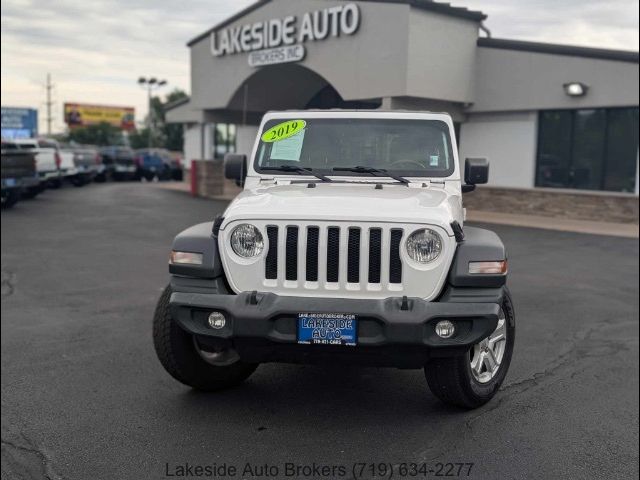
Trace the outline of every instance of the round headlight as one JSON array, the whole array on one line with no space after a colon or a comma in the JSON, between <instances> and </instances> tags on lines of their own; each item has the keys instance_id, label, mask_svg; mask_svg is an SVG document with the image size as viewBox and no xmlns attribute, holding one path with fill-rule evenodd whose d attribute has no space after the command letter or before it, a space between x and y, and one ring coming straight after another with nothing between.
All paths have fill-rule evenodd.
<instances>
[{"instance_id":1,"label":"round headlight","mask_svg":"<svg viewBox=\"0 0 640 480\"><path fill-rule=\"evenodd\" d=\"M439 234L432 230L428 229L422 229L414 232L409 236L406 242L406 247L409 257L416 262L425 264L437 259L442 250L442 239Z\"/></svg>"},{"instance_id":2,"label":"round headlight","mask_svg":"<svg viewBox=\"0 0 640 480\"><path fill-rule=\"evenodd\" d=\"M234 252L241 257L250 258L258 256L263 251L264 245L263 237L259 230L255 226L248 224L241 224L234 229L231 235L231 246Z\"/></svg>"}]
</instances>

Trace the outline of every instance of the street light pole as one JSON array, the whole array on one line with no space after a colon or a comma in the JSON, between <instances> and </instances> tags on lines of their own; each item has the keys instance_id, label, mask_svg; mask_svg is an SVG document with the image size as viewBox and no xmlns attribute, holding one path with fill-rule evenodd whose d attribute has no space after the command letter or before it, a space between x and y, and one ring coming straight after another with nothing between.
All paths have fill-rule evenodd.
<instances>
[{"instance_id":1,"label":"street light pole","mask_svg":"<svg viewBox=\"0 0 640 480\"><path fill-rule=\"evenodd\" d=\"M148 125L148 148L152 148L153 144L153 135L154 123L153 118L152 95L152 90L157 89L167 84L167 80L159 80L154 77L147 78L145 77L141 77L137 80L139 85L147 90L148 104L148 117L147 121Z\"/></svg>"},{"instance_id":2,"label":"street light pole","mask_svg":"<svg viewBox=\"0 0 640 480\"><path fill-rule=\"evenodd\" d=\"M151 101L151 84L150 80L147 84L148 108L147 124L148 129L147 136L148 144L148 148L152 148L152 134L153 122L152 118L153 112Z\"/></svg>"}]
</instances>

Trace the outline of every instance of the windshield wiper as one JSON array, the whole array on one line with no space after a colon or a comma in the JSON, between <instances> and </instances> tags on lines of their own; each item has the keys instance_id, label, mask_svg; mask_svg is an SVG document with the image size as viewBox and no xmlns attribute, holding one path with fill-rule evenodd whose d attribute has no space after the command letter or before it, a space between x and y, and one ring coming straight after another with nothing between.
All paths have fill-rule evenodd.
<instances>
[{"instance_id":1,"label":"windshield wiper","mask_svg":"<svg viewBox=\"0 0 640 480\"><path fill-rule=\"evenodd\" d=\"M324 182L333 182L330 178L316 172L313 172L313 168L306 167L306 168L289 165L280 165L282 166L266 167L260 167L261 170L269 171L273 171L288 172L297 173L302 175L309 174L316 177Z\"/></svg>"},{"instance_id":2,"label":"windshield wiper","mask_svg":"<svg viewBox=\"0 0 640 480\"><path fill-rule=\"evenodd\" d=\"M391 178L407 186L410 182L409 180L403 177L396 174L390 172L385 169L378 169L370 167L356 166L354 167L335 167L331 170L336 171L346 171L358 173L367 173L375 176L379 176L378 174Z\"/></svg>"}]
</instances>

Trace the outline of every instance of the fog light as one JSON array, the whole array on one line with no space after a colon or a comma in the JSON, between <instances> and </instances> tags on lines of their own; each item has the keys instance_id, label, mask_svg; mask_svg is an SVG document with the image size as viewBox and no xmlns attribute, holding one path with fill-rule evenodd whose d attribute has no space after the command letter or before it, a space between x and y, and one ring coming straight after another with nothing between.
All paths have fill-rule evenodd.
<instances>
[{"instance_id":1,"label":"fog light","mask_svg":"<svg viewBox=\"0 0 640 480\"><path fill-rule=\"evenodd\" d=\"M440 337L445 339L450 338L454 335L455 331L455 325L451 321L447 320L442 320L437 323L435 327L436 334Z\"/></svg>"},{"instance_id":2,"label":"fog light","mask_svg":"<svg viewBox=\"0 0 640 480\"><path fill-rule=\"evenodd\" d=\"M226 320L223 314L219 312L213 312L209 314L208 319L208 323L210 327L216 329L220 329L224 327L226 322Z\"/></svg>"}]
</instances>

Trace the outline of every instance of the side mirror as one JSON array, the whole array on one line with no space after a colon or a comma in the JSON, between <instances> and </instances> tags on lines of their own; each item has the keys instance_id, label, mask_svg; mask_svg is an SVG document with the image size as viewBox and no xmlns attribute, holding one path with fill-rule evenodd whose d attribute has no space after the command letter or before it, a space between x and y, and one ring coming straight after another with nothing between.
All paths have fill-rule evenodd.
<instances>
[{"instance_id":1,"label":"side mirror","mask_svg":"<svg viewBox=\"0 0 640 480\"><path fill-rule=\"evenodd\" d=\"M465 170L464 175L465 185L462 186L463 193L469 192L474 190L476 185L481 184L485 184L488 182L489 168L489 163L487 159L483 158L467 158L465 161Z\"/></svg>"},{"instance_id":2,"label":"side mirror","mask_svg":"<svg viewBox=\"0 0 640 480\"><path fill-rule=\"evenodd\" d=\"M243 186L247 175L246 160L247 160L246 155L241 154L227 153L224 158L224 174L227 179L235 180L236 185Z\"/></svg>"}]
</instances>

